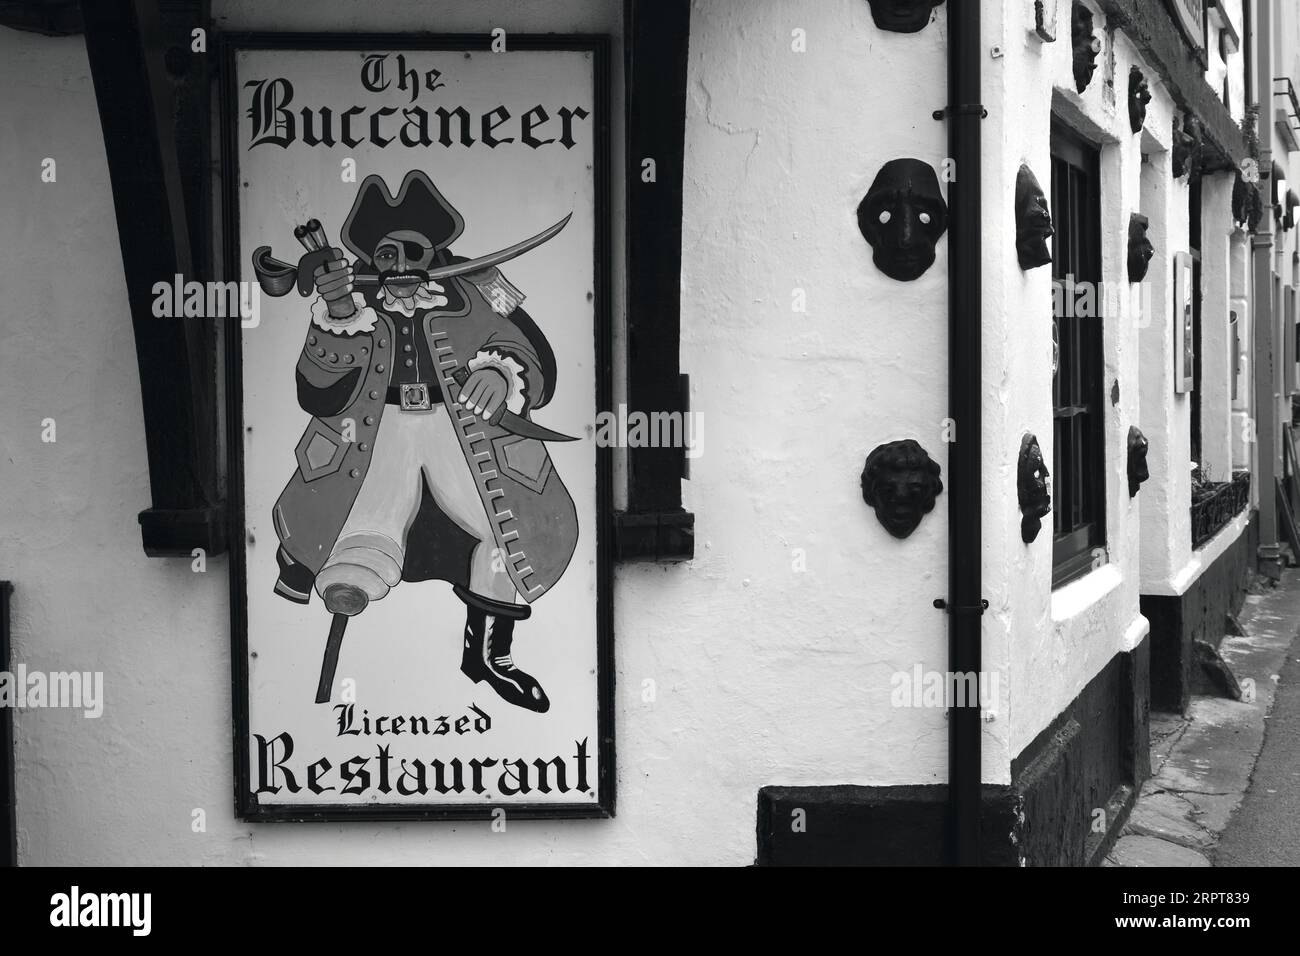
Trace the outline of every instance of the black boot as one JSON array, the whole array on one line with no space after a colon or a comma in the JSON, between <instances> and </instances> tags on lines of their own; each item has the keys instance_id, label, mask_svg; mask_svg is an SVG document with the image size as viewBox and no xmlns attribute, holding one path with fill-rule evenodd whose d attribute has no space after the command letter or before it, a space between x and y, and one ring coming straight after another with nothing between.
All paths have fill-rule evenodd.
<instances>
[{"instance_id":1,"label":"black boot","mask_svg":"<svg viewBox=\"0 0 1300 956\"><path fill-rule=\"evenodd\" d=\"M311 593L315 577L307 567L294 561L282 546L277 549L276 557L279 568L279 575L274 590L281 596L296 603L303 604L309 603Z\"/></svg>"},{"instance_id":2,"label":"black boot","mask_svg":"<svg viewBox=\"0 0 1300 956\"><path fill-rule=\"evenodd\" d=\"M530 675L518 668L513 661L511 651L515 621L526 617L529 609L484 598L457 587L456 592L467 605L467 618L463 640L462 672L474 682L485 681L506 702L519 707L541 713L549 710L549 700L539 683Z\"/></svg>"}]
</instances>

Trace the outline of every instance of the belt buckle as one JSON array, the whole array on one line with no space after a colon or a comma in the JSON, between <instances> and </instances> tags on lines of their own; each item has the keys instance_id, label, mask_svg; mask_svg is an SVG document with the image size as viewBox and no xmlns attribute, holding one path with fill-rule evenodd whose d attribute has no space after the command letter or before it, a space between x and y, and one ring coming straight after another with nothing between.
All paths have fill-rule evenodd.
<instances>
[{"instance_id":1,"label":"belt buckle","mask_svg":"<svg viewBox=\"0 0 1300 956\"><path fill-rule=\"evenodd\" d=\"M432 405L428 385L423 383L414 384L400 384L400 409L405 410L432 410Z\"/></svg>"}]
</instances>

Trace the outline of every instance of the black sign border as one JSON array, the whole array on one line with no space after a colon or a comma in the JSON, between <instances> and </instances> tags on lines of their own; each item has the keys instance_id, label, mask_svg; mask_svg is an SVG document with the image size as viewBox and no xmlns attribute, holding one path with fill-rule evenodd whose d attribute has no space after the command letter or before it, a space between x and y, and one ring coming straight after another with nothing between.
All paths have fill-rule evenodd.
<instances>
[{"instance_id":1,"label":"black sign border","mask_svg":"<svg viewBox=\"0 0 1300 956\"><path fill-rule=\"evenodd\" d=\"M596 802L552 804L507 802L464 804L368 804L360 807L328 804L260 804L251 789L247 612L247 588L242 399L242 362L240 326L237 317L225 326L226 445L228 473L234 753L236 816L248 822L327 822L350 821L488 820L501 808L509 819L588 819L615 816L613 544L612 448L596 448L597 680L598 773ZM491 52L491 34L238 32L219 34L221 160L222 270L228 280L240 276L238 188L239 181L238 126L240 113L235 58L243 50L301 50L344 51L370 49ZM592 56L596 140L593 152L595 204L594 319L597 412L612 410L611 151L610 117L612 40L607 34L507 34L507 50L547 50L589 52Z\"/></svg>"}]
</instances>

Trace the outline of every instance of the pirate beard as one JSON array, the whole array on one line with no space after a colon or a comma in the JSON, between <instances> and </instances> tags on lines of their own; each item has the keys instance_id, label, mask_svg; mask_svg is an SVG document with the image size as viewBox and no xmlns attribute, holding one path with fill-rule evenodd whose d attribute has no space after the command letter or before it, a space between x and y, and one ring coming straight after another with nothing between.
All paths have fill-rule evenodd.
<instances>
[{"instance_id":1,"label":"pirate beard","mask_svg":"<svg viewBox=\"0 0 1300 956\"><path fill-rule=\"evenodd\" d=\"M432 280L425 279L412 289L408 295L403 295L391 289L385 281L380 290L381 296L380 307L387 311L395 311L407 317L412 317L417 310L439 307L448 303L448 298L443 293L443 286Z\"/></svg>"}]
</instances>

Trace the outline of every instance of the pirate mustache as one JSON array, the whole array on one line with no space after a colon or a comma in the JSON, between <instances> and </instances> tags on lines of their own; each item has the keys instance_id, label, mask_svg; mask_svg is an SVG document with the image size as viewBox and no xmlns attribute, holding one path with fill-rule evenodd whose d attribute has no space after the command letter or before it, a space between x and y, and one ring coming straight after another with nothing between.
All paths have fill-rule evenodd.
<instances>
[{"instance_id":1,"label":"pirate mustache","mask_svg":"<svg viewBox=\"0 0 1300 956\"><path fill-rule=\"evenodd\" d=\"M395 267L388 270L379 272L377 278L381 284L406 281L428 282L430 277L428 270L417 268L411 268L399 269Z\"/></svg>"}]
</instances>

